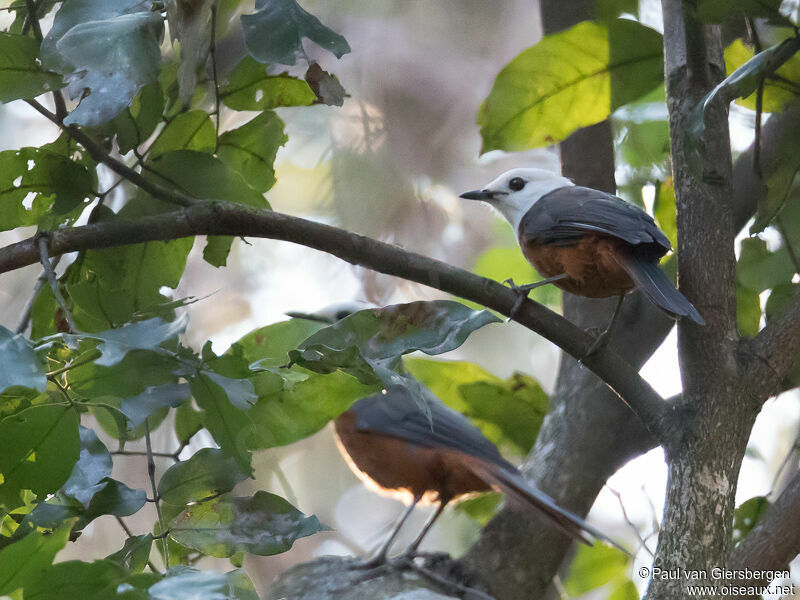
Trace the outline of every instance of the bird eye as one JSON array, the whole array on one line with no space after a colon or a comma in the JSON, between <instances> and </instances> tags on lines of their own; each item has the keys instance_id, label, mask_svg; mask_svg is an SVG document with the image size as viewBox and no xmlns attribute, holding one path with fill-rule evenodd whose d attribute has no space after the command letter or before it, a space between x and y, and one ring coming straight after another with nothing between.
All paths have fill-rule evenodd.
<instances>
[{"instance_id":1,"label":"bird eye","mask_svg":"<svg viewBox=\"0 0 800 600\"><path fill-rule=\"evenodd\" d=\"M508 187L513 191L518 191L523 189L527 181L519 177L513 177L508 183Z\"/></svg>"}]
</instances>

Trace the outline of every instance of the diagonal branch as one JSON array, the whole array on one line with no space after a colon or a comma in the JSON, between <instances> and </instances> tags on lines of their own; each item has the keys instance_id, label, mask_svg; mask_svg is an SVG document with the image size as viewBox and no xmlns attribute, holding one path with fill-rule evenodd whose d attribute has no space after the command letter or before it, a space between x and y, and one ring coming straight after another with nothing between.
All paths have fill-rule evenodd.
<instances>
[{"instance_id":1,"label":"diagonal branch","mask_svg":"<svg viewBox=\"0 0 800 600\"><path fill-rule=\"evenodd\" d=\"M729 557L728 566L732 569L771 570L788 570L788 565L800 552L800 529L794 525L800 520L800 473L797 472L773 505L769 508L750 532L732 552ZM766 585L770 582L762 582L741 583L737 585Z\"/></svg>"},{"instance_id":2,"label":"diagonal branch","mask_svg":"<svg viewBox=\"0 0 800 600\"><path fill-rule=\"evenodd\" d=\"M203 202L174 212L131 220L110 221L55 231L48 235L50 257L79 250L103 248L152 241L165 241L202 234L260 237L292 242L329 253L353 264L420 283L484 305L509 317L519 296L510 289L496 282L439 261L406 251L400 248L334 227L271 211L260 210L225 202ZM631 365L611 349L606 348L584 359L584 365L604 380L638 416L657 440L665 440L672 420L671 408ZM512 318L556 344L573 357L582 358L592 345L593 337L542 305L527 299ZM34 237L0 249L0 273L38 262L39 254Z\"/></svg>"},{"instance_id":3,"label":"diagonal branch","mask_svg":"<svg viewBox=\"0 0 800 600\"><path fill-rule=\"evenodd\" d=\"M745 379L749 384L759 405L769 398L786 389L785 381L800 356L800 293L796 293L779 317L773 320L754 338L748 342L743 343L742 349L745 356Z\"/></svg>"}]
</instances>

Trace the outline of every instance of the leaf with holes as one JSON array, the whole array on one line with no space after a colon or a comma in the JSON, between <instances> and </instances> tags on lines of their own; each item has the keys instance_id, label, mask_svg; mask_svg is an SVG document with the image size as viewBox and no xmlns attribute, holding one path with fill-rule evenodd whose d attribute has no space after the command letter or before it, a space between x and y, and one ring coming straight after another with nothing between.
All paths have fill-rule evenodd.
<instances>
[{"instance_id":1,"label":"leaf with holes","mask_svg":"<svg viewBox=\"0 0 800 600\"><path fill-rule=\"evenodd\" d=\"M77 220L84 205L84 200L92 195L94 187L94 176L83 166L65 157L49 151L30 147L0 152L0 230L40 224L52 226Z\"/></svg>"},{"instance_id":2,"label":"leaf with holes","mask_svg":"<svg viewBox=\"0 0 800 600\"><path fill-rule=\"evenodd\" d=\"M478 120L483 141L482 152L498 149L513 151L548 145L564 139L579 128L602 121L618 108L646 94L663 81L662 38L659 33L634 21L621 19L606 25L585 21L565 31L545 36L539 43L518 55L498 75L490 93L479 110Z\"/></svg>"},{"instance_id":3,"label":"leaf with holes","mask_svg":"<svg viewBox=\"0 0 800 600\"><path fill-rule=\"evenodd\" d=\"M298 54L305 55L301 39L307 38L334 54L338 59L351 50L344 37L322 24L317 18L306 11L294 0L256 0L255 14L243 15L241 19L248 51L253 58L264 63L277 63L294 66Z\"/></svg>"},{"instance_id":4,"label":"leaf with holes","mask_svg":"<svg viewBox=\"0 0 800 600\"><path fill-rule=\"evenodd\" d=\"M305 106L313 104L317 98L306 81L292 77L285 73L277 75L269 75L265 66L248 56L244 58L227 77L227 82L222 85L220 91L220 99L227 106L235 110L256 110L261 111L286 106Z\"/></svg>"},{"instance_id":5,"label":"leaf with holes","mask_svg":"<svg viewBox=\"0 0 800 600\"><path fill-rule=\"evenodd\" d=\"M170 536L181 544L211 556L220 557L229 557L241 551L263 556L278 554L289 550L296 540L328 529L314 516L306 516L281 497L260 490L253 497L233 497L229 494L190 506L170 522Z\"/></svg>"},{"instance_id":6,"label":"leaf with holes","mask_svg":"<svg viewBox=\"0 0 800 600\"><path fill-rule=\"evenodd\" d=\"M51 90L55 90L64 86L63 78L57 73L45 71L38 62L39 46L35 39L28 36L11 34L0 32L0 104L23 98L33 98Z\"/></svg>"}]
</instances>

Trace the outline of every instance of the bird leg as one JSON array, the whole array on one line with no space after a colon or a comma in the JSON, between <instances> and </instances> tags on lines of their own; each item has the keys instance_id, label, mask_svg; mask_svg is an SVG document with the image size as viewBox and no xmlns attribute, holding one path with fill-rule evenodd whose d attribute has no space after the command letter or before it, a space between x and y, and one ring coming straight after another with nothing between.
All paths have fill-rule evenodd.
<instances>
[{"instance_id":1,"label":"bird leg","mask_svg":"<svg viewBox=\"0 0 800 600\"><path fill-rule=\"evenodd\" d=\"M436 510L431 516L425 524L419 535L417 537L409 546L403 556L405 558L414 557L422 541L438 518L440 517L449 501L449 499L440 499L440 503Z\"/></svg>"},{"instance_id":2,"label":"bird leg","mask_svg":"<svg viewBox=\"0 0 800 600\"><path fill-rule=\"evenodd\" d=\"M619 296L618 301L611 319L606 329L600 332L597 336L587 352L583 355L582 360L592 355L609 343L611 333L621 311L621 308L625 297L624 293Z\"/></svg>"},{"instance_id":3,"label":"bird leg","mask_svg":"<svg viewBox=\"0 0 800 600\"><path fill-rule=\"evenodd\" d=\"M567 276L566 272L561 274L546 278L539 281L528 284L517 286L511 278L505 280L504 283L509 285L512 290L518 294L518 296L510 312L511 319L515 317L523 302L527 297L530 291L539 287L565 279Z\"/></svg>"},{"instance_id":4,"label":"bird leg","mask_svg":"<svg viewBox=\"0 0 800 600\"><path fill-rule=\"evenodd\" d=\"M421 496L416 496L405 510L390 534L377 553L371 558L356 564L353 568L358 568L369 569L383 565L386 561L389 550L403 526L421 498Z\"/></svg>"}]
</instances>

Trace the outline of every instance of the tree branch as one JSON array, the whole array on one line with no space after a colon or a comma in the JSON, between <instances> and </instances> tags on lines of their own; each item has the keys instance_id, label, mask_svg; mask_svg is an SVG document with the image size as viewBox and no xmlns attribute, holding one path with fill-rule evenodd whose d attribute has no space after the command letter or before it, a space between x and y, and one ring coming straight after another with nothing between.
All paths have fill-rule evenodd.
<instances>
[{"instance_id":1,"label":"tree branch","mask_svg":"<svg viewBox=\"0 0 800 600\"><path fill-rule=\"evenodd\" d=\"M800 518L800 472L795 475L775 502L766 512L746 537L730 554L728 565L731 569L772 570L788 570L788 565L800 552L800 529L795 526ZM737 582L737 585L750 585L743 582Z\"/></svg>"},{"instance_id":2,"label":"tree branch","mask_svg":"<svg viewBox=\"0 0 800 600\"><path fill-rule=\"evenodd\" d=\"M260 210L225 202L205 202L178 211L132 220L110 221L55 231L47 235L49 256L76 251L111 247L151 241L166 241L200 234L260 237L292 242L332 254L350 263L420 283L482 304L509 317L517 297L516 293L501 284L439 261L406 251L400 248L334 227L271 211ZM657 440L667 434L671 418L670 408L653 388L643 380L635 369L611 349L606 348L585 359L584 365L603 379L643 421ZM593 337L542 305L528 300L513 319L552 341L576 358L583 357L593 342ZM34 237L0 249L0 274L39 261L39 254Z\"/></svg>"}]
</instances>

